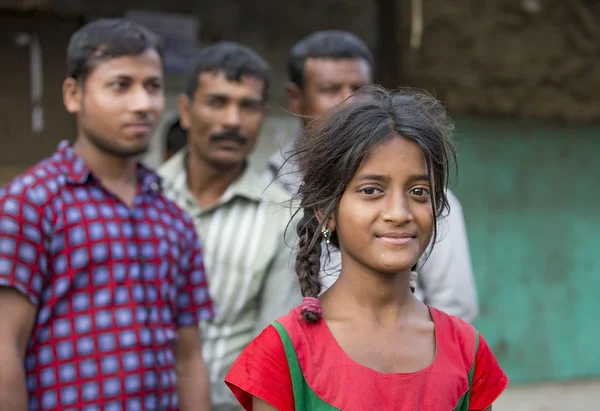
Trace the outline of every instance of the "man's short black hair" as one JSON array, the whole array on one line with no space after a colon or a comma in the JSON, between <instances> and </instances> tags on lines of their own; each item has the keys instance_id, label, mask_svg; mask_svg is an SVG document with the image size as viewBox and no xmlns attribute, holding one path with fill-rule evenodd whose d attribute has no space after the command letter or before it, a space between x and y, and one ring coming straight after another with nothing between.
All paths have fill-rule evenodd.
<instances>
[{"instance_id":1,"label":"man's short black hair","mask_svg":"<svg viewBox=\"0 0 600 411\"><path fill-rule=\"evenodd\" d=\"M316 32L304 38L295 44L290 51L288 59L288 79L302 89L304 85L304 77L306 59L313 58L342 59L351 58L364 59L372 69L373 63L373 56L369 49L363 41L350 32L338 30L327 30Z\"/></svg>"},{"instance_id":2,"label":"man's short black hair","mask_svg":"<svg viewBox=\"0 0 600 411\"><path fill-rule=\"evenodd\" d=\"M79 29L71 36L67 50L67 77L73 78L79 81L84 81L91 70L100 62L125 56L135 56L150 50L156 50L163 59L163 49L162 40L158 36L139 24L126 19L116 18L112 19L100 19L86 24Z\"/></svg>"},{"instance_id":3,"label":"man's short black hair","mask_svg":"<svg viewBox=\"0 0 600 411\"><path fill-rule=\"evenodd\" d=\"M240 81L243 76L249 76L254 77L262 81L264 85L263 94L264 101L267 99L268 91L270 80L270 71L268 63L253 50L238 43L225 41L212 44L200 50L196 56L194 69L190 73L187 90L187 95L192 98L198 86L198 78L201 73L206 72L223 72L228 80L233 81Z\"/></svg>"},{"instance_id":4,"label":"man's short black hair","mask_svg":"<svg viewBox=\"0 0 600 411\"><path fill-rule=\"evenodd\" d=\"M169 152L174 153L178 151L184 147L187 143L187 131L181 127L180 120L178 119L172 123L172 124L169 128L166 135L166 151Z\"/></svg>"}]
</instances>

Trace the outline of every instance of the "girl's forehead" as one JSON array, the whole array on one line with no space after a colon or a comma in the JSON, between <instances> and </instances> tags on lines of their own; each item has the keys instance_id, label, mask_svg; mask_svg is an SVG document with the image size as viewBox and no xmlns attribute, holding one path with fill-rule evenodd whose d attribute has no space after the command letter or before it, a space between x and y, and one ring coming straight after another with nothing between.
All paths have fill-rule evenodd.
<instances>
[{"instance_id":1,"label":"girl's forehead","mask_svg":"<svg viewBox=\"0 0 600 411\"><path fill-rule=\"evenodd\" d=\"M367 155L360 166L356 174L367 173L386 174L396 175L408 172L411 174L423 174L427 175L427 163L423 152L419 146L413 141L403 138L392 138L373 148Z\"/></svg>"}]
</instances>

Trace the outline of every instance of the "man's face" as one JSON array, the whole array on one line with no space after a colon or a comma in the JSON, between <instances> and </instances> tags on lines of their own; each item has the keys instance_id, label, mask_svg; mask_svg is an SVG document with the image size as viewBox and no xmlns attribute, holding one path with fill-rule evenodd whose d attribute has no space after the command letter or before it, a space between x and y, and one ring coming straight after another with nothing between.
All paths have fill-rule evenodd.
<instances>
[{"instance_id":1,"label":"man's face","mask_svg":"<svg viewBox=\"0 0 600 411\"><path fill-rule=\"evenodd\" d=\"M198 85L192 99L184 95L180 97L179 105L182 127L188 131L188 143L191 153L204 162L218 168L228 168L237 167L244 163L255 146L260 129L266 114L266 105L264 101L264 83L261 79L251 76L242 76L240 81L229 80L222 71L200 73L198 79Z\"/></svg>"},{"instance_id":2,"label":"man's face","mask_svg":"<svg viewBox=\"0 0 600 411\"><path fill-rule=\"evenodd\" d=\"M291 93L288 87L288 96L291 109L297 114L310 116L323 114L352 95L358 89L372 83L371 69L367 61L361 58L332 59L326 58L310 58L305 61L304 80L304 87L296 93Z\"/></svg>"},{"instance_id":3,"label":"man's face","mask_svg":"<svg viewBox=\"0 0 600 411\"><path fill-rule=\"evenodd\" d=\"M155 129L164 110L163 73L161 58L154 49L135 56L123 56L98 63L90 72L82 85L74 79L68 78L63 85L63 94L65 105L68 111L77 115L79 135L89 140L94 146L103 151L121 157L135 156L147 151L151 135Z\"/></svg>"}]
</instances>

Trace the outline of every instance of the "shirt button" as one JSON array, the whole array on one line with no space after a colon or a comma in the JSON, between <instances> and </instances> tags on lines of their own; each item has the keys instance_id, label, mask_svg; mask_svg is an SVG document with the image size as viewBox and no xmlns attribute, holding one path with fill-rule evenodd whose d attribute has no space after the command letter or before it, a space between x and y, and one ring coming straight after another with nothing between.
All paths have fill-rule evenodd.
<instances>
[{"instance_id":1,"label":"shirt button","mask_svg":"<svg viewBox=\"0 0 600 411\"><path fill-rule=\"evenodd\" d=\"M150 187L152 190L156 191L160 188L159 187L158 183L154 182L152 183L151 183Z\"/></svg>"}]
</instances>

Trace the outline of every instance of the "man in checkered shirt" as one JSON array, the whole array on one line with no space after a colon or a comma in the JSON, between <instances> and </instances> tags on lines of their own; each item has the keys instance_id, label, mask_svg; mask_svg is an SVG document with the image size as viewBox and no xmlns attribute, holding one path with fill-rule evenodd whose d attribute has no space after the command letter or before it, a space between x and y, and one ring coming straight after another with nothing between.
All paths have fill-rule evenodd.
<instances>
[{"instance_id":1,"label":"man in checkered shirt","mask_svg":"<svg viewBox=\"0 0 600 411\"><path fill-rule=\"evenodd\" d=\"M156 37L137 24L118 18L91 22L73 35L68 47L68 76L63 85L65 108L77 118L77 135L74 143L62 142L56 153L0 189L0 408L13 411L36 410L209 410L210 398L198 324L214 315L203 268L202 253L192 220L161 192L161 180L156 174L136 162L136 157L147 149L151 135L164 108L162 53Z\"/></svg>"}]
</instances>

